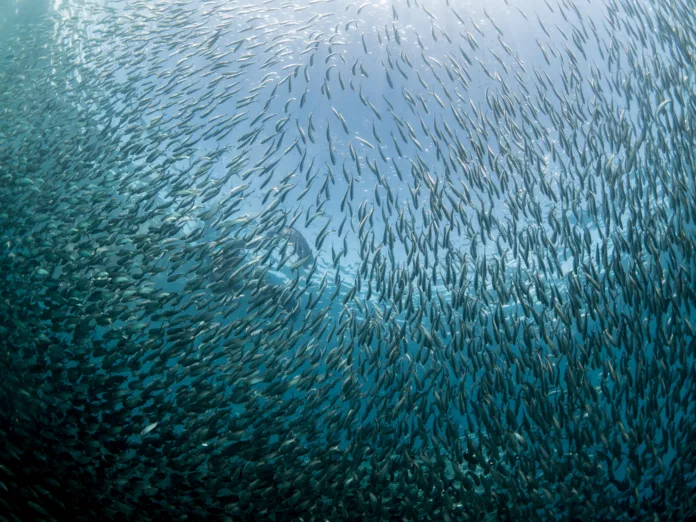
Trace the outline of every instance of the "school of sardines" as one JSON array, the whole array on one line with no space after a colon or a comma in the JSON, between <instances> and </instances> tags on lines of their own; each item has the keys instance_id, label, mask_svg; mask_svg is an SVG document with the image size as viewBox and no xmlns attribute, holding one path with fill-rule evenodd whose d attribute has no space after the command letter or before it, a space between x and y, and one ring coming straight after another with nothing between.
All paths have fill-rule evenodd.
<instances>
[{"instance_id":1,"label":"school of sardines","mask_svg":"<svg viewBox=\"0 0 696 522\"><path fill-rule=\"evenodd\" d=\"M696 5L693 0L494 0L468 3L451 0L234 0L62 1L29 18L3 12L0 50L0 521L75 520L467 521L473 520L685 520L696 516Z\"/></svg>"}]
</instances>

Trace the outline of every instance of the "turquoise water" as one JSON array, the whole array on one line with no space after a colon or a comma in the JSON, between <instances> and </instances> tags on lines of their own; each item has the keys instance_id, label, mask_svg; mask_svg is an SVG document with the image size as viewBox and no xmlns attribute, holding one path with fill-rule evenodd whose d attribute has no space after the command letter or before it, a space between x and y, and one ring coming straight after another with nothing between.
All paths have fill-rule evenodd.
<instances>
[{"instance_id":1,"label":"turquoise water","mask_svg":"<svg viewBox=\"0 0 696 522\"><path fill-rule=\"evenodd\" d=\"M4 2L0 7L0 278L0 431L0 516L8 520L509 520L686 520L694 516L694 220L694 2L437 1L87 2Z\"/></svg>"}]
</instances>

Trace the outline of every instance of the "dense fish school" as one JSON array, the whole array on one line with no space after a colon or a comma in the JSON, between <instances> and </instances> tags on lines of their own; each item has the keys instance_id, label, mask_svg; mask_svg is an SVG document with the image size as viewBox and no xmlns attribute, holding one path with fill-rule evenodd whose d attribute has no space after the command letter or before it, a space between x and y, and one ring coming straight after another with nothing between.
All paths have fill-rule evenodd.
<instances>
[{"instance_id":1,"label":"dense fish school","mask_svg":"<svg viewBox=\"0 0 696 522\"><path fill-rule=\"evenodd\" d=\"M333 0L57 0L51 5L4 2L0 25L0 521L57 520L459 521L474 520L685 520L696 517L696 128L696 5L693 0L386 0L381 2Z\"/></svg>"}]
</instances>

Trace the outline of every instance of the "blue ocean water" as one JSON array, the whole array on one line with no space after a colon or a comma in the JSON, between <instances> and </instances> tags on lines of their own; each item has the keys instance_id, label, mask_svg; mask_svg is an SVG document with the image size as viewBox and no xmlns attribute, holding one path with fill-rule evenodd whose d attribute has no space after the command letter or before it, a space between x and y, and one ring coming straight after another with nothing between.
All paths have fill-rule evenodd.
<instances>
[{"instance_id":1,"label":"blue ocean water","mask_svg":"<svg viewBox=\"0 0 696 522\"><path fill-rule=\"evenodd\" d=\"M0 155L3 374L0 497L8 520L48 519L407 520L685 520L693 516L694 236L693 121L695 110L693 1L435 1L91 2L5 2L0 11L2 113Z\"/></svg>"}]
</instances>

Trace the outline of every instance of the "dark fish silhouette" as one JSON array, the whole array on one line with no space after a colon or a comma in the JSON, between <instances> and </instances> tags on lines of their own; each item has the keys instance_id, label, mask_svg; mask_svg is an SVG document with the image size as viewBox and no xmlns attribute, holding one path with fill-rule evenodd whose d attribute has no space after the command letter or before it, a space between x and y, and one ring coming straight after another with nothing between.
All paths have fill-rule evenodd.
<instances>
[{"instance_id":1,"label":"dark fish silhouette","mask_svg":"<svg viewBox=\"0 0 696 522\"><path fill-rule=\"evenodd\" d=\"M290 244L292 244L294 248L294 252L301 262L301 266L305 268L311 267L314 262L314 257L311 248L303 235L298 230L293 227L284 227L281 233L290 237Z\"/></svg>"}]
</instances>

